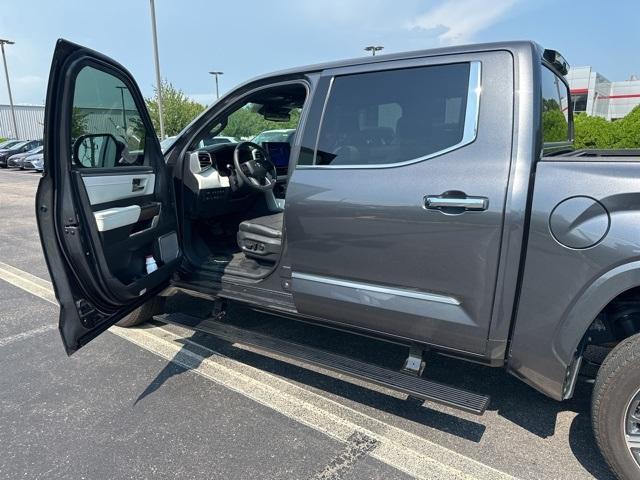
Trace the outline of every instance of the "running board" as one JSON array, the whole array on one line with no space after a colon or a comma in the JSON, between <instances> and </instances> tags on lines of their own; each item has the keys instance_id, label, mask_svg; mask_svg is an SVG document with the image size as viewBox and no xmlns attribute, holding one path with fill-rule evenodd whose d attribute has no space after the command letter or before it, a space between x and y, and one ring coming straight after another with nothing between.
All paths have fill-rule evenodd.
<instances>
[{"instance_id":1,"label":"running board","mask_svg":"<svg viewBox=\"0 0 640 480\"><path fill-rule=\"evenodd\" d=\"M479 415L483 414L490 401L489 397L407 374L304 345L283 340L209 319L204 320L180 313L173 313L154 316L155 321L183 326L207 333L228 342L248 345L356 378L360 379L424 400L430 401Z\"/></svg>"}]
</instances>

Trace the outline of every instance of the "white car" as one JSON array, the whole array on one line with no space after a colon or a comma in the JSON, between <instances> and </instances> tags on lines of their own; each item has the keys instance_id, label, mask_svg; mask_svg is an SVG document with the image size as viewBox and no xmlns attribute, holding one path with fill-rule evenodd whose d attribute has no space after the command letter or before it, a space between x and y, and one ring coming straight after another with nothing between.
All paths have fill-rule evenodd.
<instances>
[{"instance_id":1,"label":"white car","mask_svg":"<svg viewBox=\"0 0 640 480\"><path fill-rule=\"evenodd\" d=\"M37 153L27 157L23 159L21 166L22 169L29 170L34 170L40 172L44 170L44 153Z\"/></svg>"},{"instance_id":2,"label":"white car","mask_svg":"<svg viewBox=\"0 0 640 480\"><path fill-rule=\"evenodd\" d=\"M276 129L272 130L267 130L260 133L254 137L251 141L256 144L261 145L266 142L276 142L289 143L290 145L294 132L295 134L295 129Z\"/></svg>"}]
</instances>

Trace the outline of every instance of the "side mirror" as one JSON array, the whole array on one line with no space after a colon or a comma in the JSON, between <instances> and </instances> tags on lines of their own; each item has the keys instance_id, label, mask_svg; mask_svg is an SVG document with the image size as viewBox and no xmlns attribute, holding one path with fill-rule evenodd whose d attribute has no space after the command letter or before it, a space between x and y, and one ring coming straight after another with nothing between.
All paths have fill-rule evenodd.
<instances>
[{"instance_id":1,"label":"side mirror","mask_svg":"<svg viewBox=\"0 0 640 480\"><path fill-rule=\"evenodd\" d=\"M82 168L107 168L114 167L121 155L124 145L120 142L111 134L106 133L104 134L88 134L79 136L74 143L73 150L73 160L76 165Z\"/></svg>"}]
</instances>

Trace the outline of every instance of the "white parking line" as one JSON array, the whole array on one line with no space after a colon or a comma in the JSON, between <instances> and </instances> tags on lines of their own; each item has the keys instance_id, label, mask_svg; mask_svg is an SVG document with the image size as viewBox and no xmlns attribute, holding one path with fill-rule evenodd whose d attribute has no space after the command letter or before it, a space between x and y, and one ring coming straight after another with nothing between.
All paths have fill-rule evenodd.
<instances>
[{"instance_id":1,"label":"white parking line","mask_svg":"<svg viewBox=\"0 0 640 480\"><path fill-rule=\"evenodd\" d=\"M281 414L347 444L353 434L361 434L378 442L369 455L415 478L430 479L474 479L489 480L512 479L513 477L424 438L391 425L264 371L220 355L214 351L160 327L140 329L124 329L113 326L110 331L158 355L276 411ZM185 348L185 343L193 348ZM203 354L193 351L200 350Z\"/></svg>"},{"instance_id":2,"label":"white parking line","mask_svg":"<svg viewBox=\"0 0 640 480\"><path fill-rule=\"evenodd\" d=\"M30 274L0 261L0 279L12 284L30 293L51 303L57 304L51 283L36 276Z\"/></svg>"},{"instance_id":3,"label":"white parking line","mask_svg":"<svg viewBox=\"0 0 640 480\"><path fill-rule=\"evenodd\" d=\"M285 416L350 446L355 438L371 439L364 453L415 478L430 479L500 480L515 478L507 474L419 436L372 417L272 374L220 355L214 351L161 327L130 329L111 327L111 332L159 356L272 409ZM47 282L8 265L0 263L0 277L25 290L55 304L52 290L47 297L42 292Z\"/></svg>"},{"instance_id":4,"label":"white parking line","mask_svg":"<svg viewBox=\"0 0 640 480\"><path fill-rule=\"evenodd\" d=\"M56 329L58 325L47 325L27 331L19 333L8 337L0 338L0 347L3 347L9 344L35 336L39 334L47 332Z\"/></svg>"}]
</instances>

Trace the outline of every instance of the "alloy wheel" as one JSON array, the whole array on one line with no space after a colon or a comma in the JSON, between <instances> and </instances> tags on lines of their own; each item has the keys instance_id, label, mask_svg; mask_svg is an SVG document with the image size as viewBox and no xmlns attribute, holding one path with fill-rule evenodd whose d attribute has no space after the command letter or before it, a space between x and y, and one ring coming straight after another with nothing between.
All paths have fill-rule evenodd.
<instances>
[{"instance_id":1,"label":"alloy wheel","mask_svg":"<svg viewBox=\"0 0 640 480\"><path fill-rule=\"evenodd\" d=\"M631 454L638 464L639 469L640 467L640 389L632 398L630 402L625 415L623 432L624 434L626 444Z\"/></svg>"}]
</instances>

